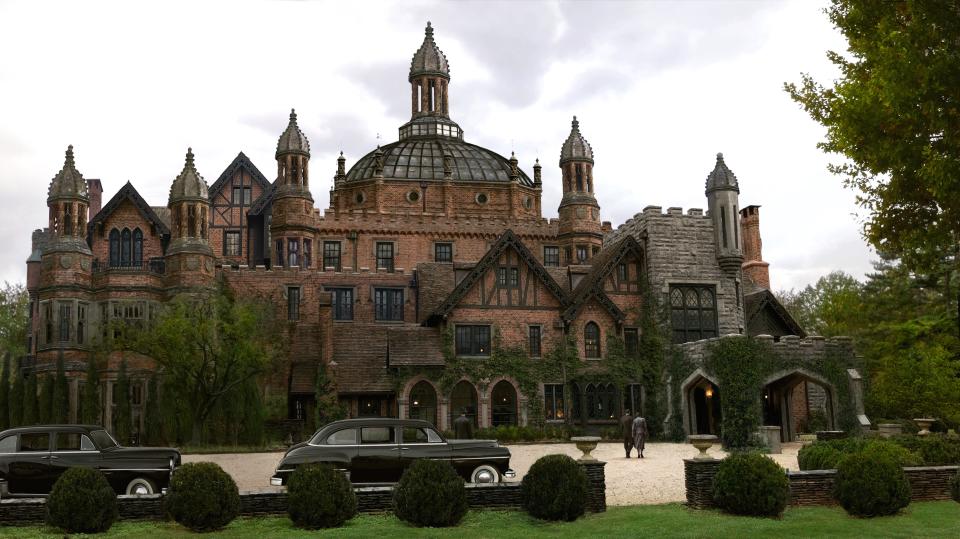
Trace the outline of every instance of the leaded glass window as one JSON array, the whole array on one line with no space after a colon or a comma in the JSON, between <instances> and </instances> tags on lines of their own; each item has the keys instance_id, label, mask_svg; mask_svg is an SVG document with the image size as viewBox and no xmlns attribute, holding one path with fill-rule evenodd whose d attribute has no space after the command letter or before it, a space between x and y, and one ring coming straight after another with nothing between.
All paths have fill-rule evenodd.
<instances>
[{"instance_id":1,"label":"leaded glass window","mask_svg":"<svg viewBox=\"0 0 960 539\"><path fill-rule=\"evenodd\" d=\"M715 292L714 286L696 285L672 285L670 293L671 322L673 333L673 342L679 343L717 337L717 314Z\"/></svg>"}]
</instances>

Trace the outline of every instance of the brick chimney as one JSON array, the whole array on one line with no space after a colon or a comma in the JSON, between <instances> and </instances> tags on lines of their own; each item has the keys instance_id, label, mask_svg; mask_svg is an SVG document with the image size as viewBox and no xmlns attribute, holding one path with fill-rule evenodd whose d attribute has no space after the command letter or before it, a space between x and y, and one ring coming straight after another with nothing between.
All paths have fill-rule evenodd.
<instances>
[{"instance_id":1,"label":"brick chimney","mask_svg":"<svg viewBox=\"0 0 960 539\"><path fill-rule=\"evenodd\" d=\"M87 181L89 200L89 209L87 222L91 222L101 209L102 203L102 185L99 179L88 179Z\"/></svg>"},{"instance_id":2,"label":"brick chimney","mask_svg":"<svg viewBox=\"0 0 960 539\"><path fill-rule=\"evenodd\" d=\"M740 210L740 224L744 261L742 265L742 271L744 278L750 281L757 288L770 290L769 263L762 260L762 243L759 225L759 206L751 205Z\"/></svg>"}]
</instances>

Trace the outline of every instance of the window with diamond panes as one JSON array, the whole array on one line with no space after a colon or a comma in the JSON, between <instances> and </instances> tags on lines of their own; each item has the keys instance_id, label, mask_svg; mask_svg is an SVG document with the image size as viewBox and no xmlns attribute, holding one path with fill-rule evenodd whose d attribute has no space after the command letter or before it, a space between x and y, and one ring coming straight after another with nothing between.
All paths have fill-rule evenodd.
<instances>
[{"instance_id":1,"label":"window with diamond panes","mask_svg":"<svg viewBox=\"0 0 960 539\"><path fill-rule=\"evenodd\" d=\"M672 285L670 293L671 322L674 343L689 342L717 336L717 315L715 291L714 286L692 285Z\"/></svg>"}]
</instances>

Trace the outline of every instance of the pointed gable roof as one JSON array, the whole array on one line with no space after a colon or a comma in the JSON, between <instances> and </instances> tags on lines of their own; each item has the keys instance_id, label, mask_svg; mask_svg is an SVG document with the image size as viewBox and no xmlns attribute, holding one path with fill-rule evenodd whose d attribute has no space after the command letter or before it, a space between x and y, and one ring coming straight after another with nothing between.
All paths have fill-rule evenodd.
<instances>
[{"instance_id":1,"label":"pointed gable roof","mask_svg":"<svg viewBox=\"0 0 960 539\"><path fill-rule=\"evenodd\" d=\"M807 336L805 331L780 302L772 292L766 289L762 289L752 293L744 295L744 310L747 334L753 336L763 334L768 334L778 337L786 335L795 335L802 338ZM777 335L773 333L782 333Z\"/></svg>"},{"instance_id":2,"label":"pointed gable roof","mask_svg":"<svg viewBox=\"0 0 960 539\"><path fill-rule=\"evenodd\" d=\"M607 295L602 288L605 280L619 263L630 254L634 254L638 259L643 260L644 256L642 247L632 235L628 236L605 248L592 259L591 269L587 275L582 278L570 295L567 306L562 315L565 321L573 320L585 304L593 298L610 313L613 318L619 321L623 320L625 316L623 312Z\"/></svg>"},{"instance_id":3,"label":"pointed gable roof","mask_svg":"<svg viewBox=\"0 0 960 539\"><path fill-rule=\"evenodd\" d=\"M244 169L263 190L265 192L271 189L271 184L266 178L245 154L241 151L234 160L230 163L213 184L209 187L208 192L212 201L214 195L220 191L234 176L239 169Z\"/></svg>"},{"instance_id":4,"label":"pointed gable roof","mask_svg":"<svg viewBox=\"0 0 960 539\"><path fill-rule=\"evenodd\" d=\"M146 202L131 183L128 181L101 209L88 224L88 230L92 231L94 226L103 224L108 217L125 201L130 201L136 208L145 220L155 227L157 234L162 235L169 235L170 231L168 226Z\"/></svg>"},{"instance_id":5,"label":"pointed gable roof","mask_svg":"<svg viewBox=\"0 0 960 539\"><path fill-rule=\"evenodd\" d=\"M474 285L482 278L485 273L496 265L501 255L509 248L513 248L530 269L556 298L563 303L564 297L564 291L520 239L511 229L507 229L498 239L464 278L455 286L453 290L439 306L426 318L425 325L433 325L446 316L455 308Z\"/></svg>"}]
</instances>

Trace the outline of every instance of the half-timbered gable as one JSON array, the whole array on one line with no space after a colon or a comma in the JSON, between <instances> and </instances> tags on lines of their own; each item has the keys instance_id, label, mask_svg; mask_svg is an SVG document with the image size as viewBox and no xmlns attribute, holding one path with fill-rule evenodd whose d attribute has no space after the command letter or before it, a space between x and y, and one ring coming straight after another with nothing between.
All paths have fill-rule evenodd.
<instances>
[{"instance_id":1,"label":"half-timbered gable","mask_svg":"<svg viewBox=\"0 0 960 539\"><path fill-rule=\"evenodd\" d=\"M251 264L255 246L262 250L263 236L262 221L258 219L253 227L248 220L248 214L255 203L271 188L271 184L243 152L240 152L209 189L209 198L211 205L210 244L217 259L226 264Z\"/></svg>"}]
</instances>

